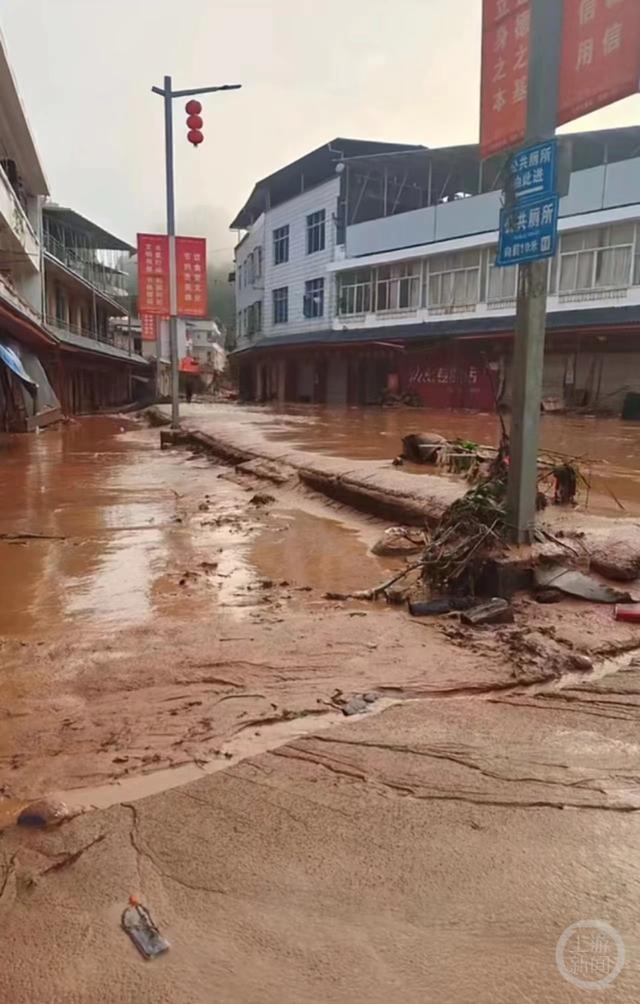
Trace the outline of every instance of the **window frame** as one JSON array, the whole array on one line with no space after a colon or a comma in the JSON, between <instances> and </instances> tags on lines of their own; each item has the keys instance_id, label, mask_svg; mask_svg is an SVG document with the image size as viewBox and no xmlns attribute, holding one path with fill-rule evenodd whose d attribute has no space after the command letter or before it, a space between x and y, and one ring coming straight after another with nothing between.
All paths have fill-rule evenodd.
<instances>
[{"instance_id":1,"label":"window frame","mask_svg":"<svg viewBox=\"0 0 640 1004\"><path fill-rule=\"evenodd\" d=\"M324 317L325 297L325 281L324 277L318 277L313 279L305 281L305 286L303 300L303 315L305 319L310 320ZM319 306L315 302L315 297L319 295ZM308 305L311 304L311 309Z\"/></svg>"},{"instance_id":2,"label":"window frame","mask_svg":"<svg viewBox=\"0 0 640 1004\"><path fill-rule=\"evenodd\" d=\"M635 284L637 251L638 229L636 225L632 239L616 243L611 243L615 238L615 227L634 225L623 220L622 222L570 232L562 236L558 260L557 272L554 285L558 296L567 297L631 288ZM598 282L598 275L602 267L602 263L606 253L628 251L629 257L628 275L625 281L606 285ZM589 285L581 284L579 280L581 269L581 259L587 259L590 255L591 261L588 269L589 275ZM565 267L574 267L575 277L570 287L563 288L563 271ZM566 244L571 240L580 237L582 241L582 248L575 247L565 250ZM597 243L588 246L594 235L598 235Z\"/></svg>"},{"instance_id":3,"label":"window frame","mask_svg":"<svg viewBox=\"0 0 640 1004\"><path fill-rule=\"evenodd\" d=\"M306 252L307 256L324 251L326 248L326 209L322 208L306 216Z\"/></svg>"},{"instance_id":4,"label":"window frame","mask_svg":"<svg viewBox=\"0 0 640 1004\"><path fill-rule=\"evenodd\" d=\"M430 309L443 311L476 307L480 302L482 279L482 254L481 249L466 249L432 257L427 260L427 268L425 274L425 281L426 291L425 302ZM469 273L476 273L476 294L475 299L468 300L463 303L455 303L455 276ZM462 261L463 256L477 253L477 263L473 265L467 264L451 264L434 269L434 264L447 259ZM444 300L445 280L446 276L452 276L451 285L454 296L448 300ZM440 293L437 300L432 297L433 279L439 280Z\"/></svg>"},{"instance_id":5,"label":"window frame","mask_svg":"<svg viewBox=\"0 0 640 1004\"><path fill-rule=\"evenodd\" d=\"M274 326L288 323L289 319L289 286L285 286L272 289L272 318ZM282 306L285 309L281 310Z\"/></svg>"},{"instance_id":6,"label":"window frame","mask_svg":"<svg viewBox=\"0 0 640 1004\"><path fill-rule=\"evenodd\" d=\"M290 247L290 224L285 224L273 230L273 256L274 266L289 263Z\"/></svg>"},{"instance_id":7,"label":"window frame","mask_svg":"<svg viewBox=\"0 0 640 1004\"><path fill-rule=\"evenodd\" d=\"M418 310L421 306L422 274L422 265L420 259L405 262L395 263L385 266L381 266L375 269L375 313L401 312ZM383 306L381 300L385 301Z\"/></svg>"},{"instance_id":8,"label":"window frame","mask_svg":"<svg viewBox=\"0 0 640 1004\"><path fill-rule=\"evenodd\" d=\"M338 282L337 317L349 317L370 313L372 309L374 295L375 269L371 268L353 270L340 274ZM350 300L354 309L346 310L342 309L345 302ZM368 279L358 278L368 272ZM356 281L344 281L352 278Z\"/></svg>"}]
</instances>

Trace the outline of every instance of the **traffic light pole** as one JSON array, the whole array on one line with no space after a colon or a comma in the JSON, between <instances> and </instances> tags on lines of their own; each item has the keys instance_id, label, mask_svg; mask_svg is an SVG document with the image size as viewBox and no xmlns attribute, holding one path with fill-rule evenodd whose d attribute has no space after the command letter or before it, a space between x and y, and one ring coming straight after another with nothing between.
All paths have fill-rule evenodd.
<instances>
[{"instance_id":1,"label":"traffic light pole","mask_svg":"<svg viewBox=\"0 0 640 1004\"><path fill-rule=\"evenodd\" d=\"M512 414L510 436L510 462L507 497L507 524L512 541L519 544L531 542L536 513L539 431L543 376L549 265L547 259L519 266L519 275L513 369ZM556 0L531 0L531 15L527 119L525 146L546 140L555 136L558 102L564 5Z\"/></svg>"},{"instance_id":2,"label":"traffic light pole","mask_svg":"<svg viewBox=\"0 0 640 1004\"><path fill-rule=\"evenodd\" d=\"M180 421L179 408L179 366L178 347L177 284L175 238L176 234L175 223L174 159L173 136L173 99L228 90L238 90L242 85L224 85L184 90L172 91L172 76L165 76L163 88L153 87L152 92L164 98L166 186L167 232L169 239L169 271L170 305L169 331L170 339L171 397L171 427L178 430ZM158 369L160 365L160 353L158 352Z\"/></svg>"}]
</instances>

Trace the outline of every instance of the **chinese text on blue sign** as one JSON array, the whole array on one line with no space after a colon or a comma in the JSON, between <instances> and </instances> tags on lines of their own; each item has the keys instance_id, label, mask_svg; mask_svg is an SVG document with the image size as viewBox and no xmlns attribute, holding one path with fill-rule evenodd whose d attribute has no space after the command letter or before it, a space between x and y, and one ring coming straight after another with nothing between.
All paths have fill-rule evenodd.
<instances>
[{"instance_id":1,"label":"chinese text on blue sign","mask_svg":"<svg viewBox=\"0 0 640 1004\"><path fill-rule=\"evenodd\" d=\"M554 139L545 143L531 147L514 154L510 164L512 193L516 200L521 201L535 196L540 197L555 195L557 188L557 144Z\"/></svg>"},{"instance_id":2,"label":"chinese text on blue sign","mask_svg":"<svg viewBox=\"0 0 640 1004\"><path fill-rule=\"evenodd\" d=\"M559 196L553 196L540 199L533 199L510 208L505 208L501 211L499 248L496 262L497 266L508 266L554 256L557 249L557 235L559 208Z\"/></svg>"}]
</instances>

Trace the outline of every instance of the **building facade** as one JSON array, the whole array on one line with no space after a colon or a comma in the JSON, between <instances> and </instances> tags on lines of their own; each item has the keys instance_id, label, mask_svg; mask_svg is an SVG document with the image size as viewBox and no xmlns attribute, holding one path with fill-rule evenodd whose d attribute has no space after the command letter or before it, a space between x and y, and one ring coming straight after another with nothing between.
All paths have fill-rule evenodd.
<instances>
[{"instance_id":1,"label":"building facade","mask_svg":"<svg viewBox=\"0 0 640 1004\"><path fill-rule=\"evenodd\" d=\"M337 404L376 404L390 398L431 406L488 410L509 402L518 269L495 267L505 157L480 162L477 146L433 150L417 148L333 159L330 178L318 186L317 195L333 202L332 226L323 261L324 312L310 324L296 312L274 326L272 313L259 334L240 327L237 360L243 397ZM544 397L548 409L579 407L619 412L628 393L640 390L640 157L640 129L630 128L564 137L572 167L561 202L560 247L550 269ZM314 192L293 195L264 217L267 268L264 297L267 304L275 297L271 266L277 224L287 219L294 234L306 232ZM290 261L287 282L298 302L310 276L304 243L297 243L296 261ZM251 229L238 250L250 244Z\"/></svg>"},{"instance_id":2,"label":"building facade","mask_svg":"<svg viewBox=\"0 0 640 1004\"><path fill-rule=\"evenodd\" d=\"M44 278L44 326L59 345L59 355L52 379L65 412L69 414L88 412L126 405L136 396L136 381L145 381L147 364L136 351L133 333L123 338L122 323L128 323L129 297L126 274L119 266L120 259L135 252L134 248L71 209L46 202L43 208Z\"/></svg>"},{"instance_id":3,"label":"building facade","mask_svg":"<svg viewBox=\"0 0 640 1004\"><path fill-rule=\"evenodd\" d=\"M0 36L0 240L0 431L26 431L60 419L62 415L126 404L136 396L135 376L143 380L148 363L135 353L130 343L124 349L113 341L108 318L125 316L127 290L113 256L133 250L78 214L48 202L48 186Z\"/></svg>"}]
</instances>

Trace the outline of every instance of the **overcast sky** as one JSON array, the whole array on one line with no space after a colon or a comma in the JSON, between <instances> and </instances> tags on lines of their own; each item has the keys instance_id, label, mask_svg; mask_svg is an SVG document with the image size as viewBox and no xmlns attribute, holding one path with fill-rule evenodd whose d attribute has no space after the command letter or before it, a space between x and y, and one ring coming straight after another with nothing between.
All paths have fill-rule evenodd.
<instances>
[{"instance_id":1,"label":"overcast sky","mask_svg":"<svg viewBox=\"0 0 640 1004\"><path fill-rule=\"evenodd\" d=\"M478 141L481 0L199 0L0 0L1 22L10 58L55 201L72 206L130 241L137 231L158 227L164 223L162 100L149 90L170 72L177 88L241 82L244 90L204 98L205 142L197 151L186 142L182 102L175 101L178 226L183 232L206 233L218 258L230 257L234 237L226 228L258 179L335 136L440 145ZM579 128L640 124L640 96L581 120Z\"/></svg>"}]
</instances>

